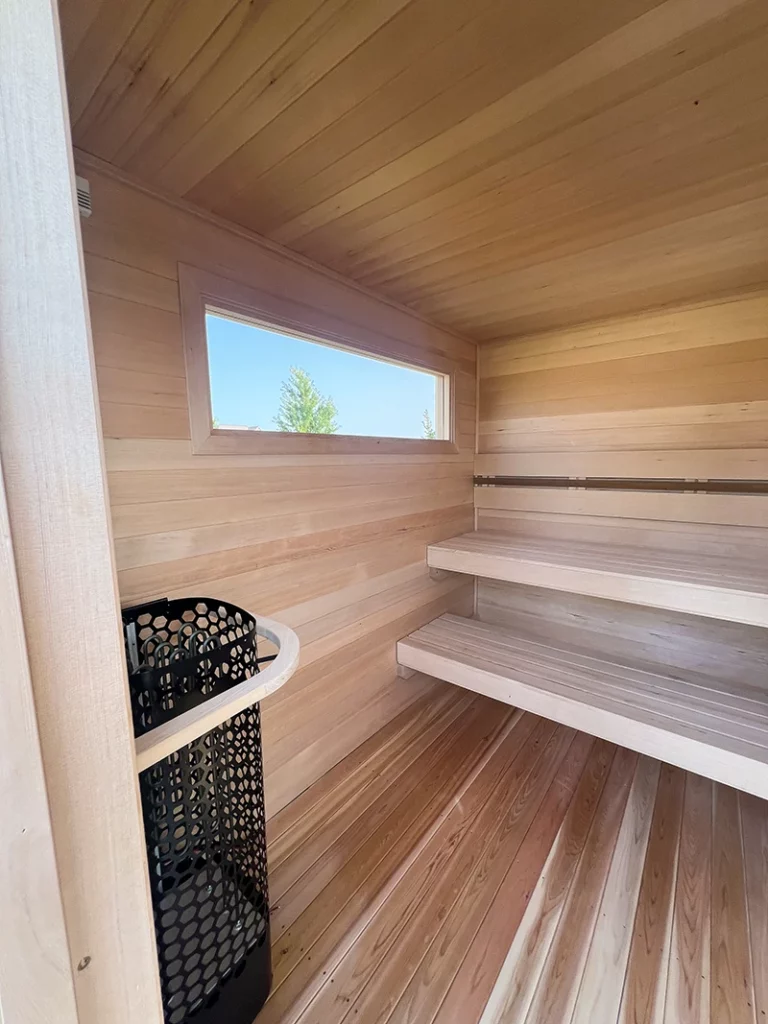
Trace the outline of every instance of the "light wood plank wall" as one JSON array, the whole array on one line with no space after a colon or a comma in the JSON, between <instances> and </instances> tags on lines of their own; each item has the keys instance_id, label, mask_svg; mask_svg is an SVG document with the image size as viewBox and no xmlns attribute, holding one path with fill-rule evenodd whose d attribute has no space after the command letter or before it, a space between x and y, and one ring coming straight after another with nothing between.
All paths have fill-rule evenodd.
<instances>
[{"instance_id":1,"label":"light wood plank wall","mask_svg":"<svg viewBox=\"0 0 768 1024\"><path fill-rule=\"evenodd\" d=\"M727 296L700 304L666 309L482 345L480 350L479 473L493 472L511 475L768 479L768 290Z\"/></svg>"},{"instance_id":2,"label":"light wood plank wall","mask_svg":"<svg viewBox=\"0 0 768 1024\"><path fill-rule=\"evenodd\" d=\"M537 477L611 477L695 480L768 480L768 290L733 295L704 304L664 309L557 331L491 343L480 348L477 475L530 477L533 486ZM738 555L760 550L768 523L768 497L761 495L669 493L559 489L532 487L477 487L478 528L522 530L577 539L610 539L617 543L658 545Z\"/></svg>"},{"instance_id":3,"label":"light wood plank wall","mask_svg":"<svg viewBox=\"0 0 768 1024\"><path fill-rule=\"evenodd\" d=\"M661 309L545 333L494 342L480 347L477 475L531 477L531 487L476 487L477 528L583 541L685 552L692 558L708 555L764 560L768 523L768 495L582 489L577 482L587 477L717 481L764 481L768 480L768 291L760 290L714 298L706 303ZM698 620L582 598L566 598L547 591L536 596L525 588L480 581L476 607L481 618L502 623L555 614L559 601L576 623L594 618L596 643L606 630L631 637L640 621L657 636L674 622L677 644L682 630L703 643ZM536 477L574 477L573 488L536 487ZM749 643L745 626L734 627L741 646L754 642L764 650L763 630L754 631ZM713 636L717 625L708 621L704 632Z\"/></svg>"},{"instance_id":4,"label":"light wood plank wall","mask_svg":"<svg viewBox=\"0 0 768 1024\"><path fill-rule=\"evenodd\" d=\"M556 331L491 343L480 348L477 475L531 477L568 477L577 480L592 477L687 480L768 480L768 290L726 296L705 304L668 308ZM734 548L764 541L763 529L768 526L768 498L761 495L698 494L531 488L477 488L476 495L479 528L513 528L589 539L595 536L644 543L651 537L662 545L718 548L727 538Z\"/></svg>"},{"instance_id":5,"label":"light wood plank wall","mask_svg":"<svg viewBox=\"0 0 768 1024\"><path fill-rule=\"evenodd\" d=\"M186 206L160 198L81 158L80 171L91 181L94 212L82 225L121 598L123 602L196 593L224 598L293 626L302 641L301 669L288 685L263 704L267 810L273 814L432 685L426 677L397 678L394 641L447 609L471 611L473 585L460 578L432 582L425 567L426 544L472 529L472 478L475 431L475 346L357 288ZM422 354L429 351L451 360L456 372L458 454L429 456L194 456L191 451L178 297L177 262L184 262L330 311Z\"/></svg>"}]
</instances>

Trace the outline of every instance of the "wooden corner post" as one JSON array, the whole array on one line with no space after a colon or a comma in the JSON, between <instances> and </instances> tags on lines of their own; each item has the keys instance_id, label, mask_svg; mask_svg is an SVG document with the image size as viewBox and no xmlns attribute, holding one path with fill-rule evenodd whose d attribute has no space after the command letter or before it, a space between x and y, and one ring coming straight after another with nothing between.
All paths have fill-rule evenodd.
<instances>
[{"instance_id":1,"label":"wooden corner post","mask_svg":"<svg viewBox=\"0 0 768 1024\"><path fill-rule=\"evenodd\" d=\"M72 974L79 1024L163 1024L113 557L80 240L57 13L51 0L4 0L0 7L0 446L13 557L52 828L69 959L62 977L62 1000L49 1015L38 992L31 990L27 1005L3 1024L39 1024L69 1020L66 993ZM6 928L0 941L0 960L13 954L14 933ZM9 858L12 839L5 822L0 832L0 854ZM54 911L49 940L55 945L57 934ZM1 749L0 764L7 769L9 752ZM19 779L18 800L26 798Z\"/></svg>"}]
</instances>

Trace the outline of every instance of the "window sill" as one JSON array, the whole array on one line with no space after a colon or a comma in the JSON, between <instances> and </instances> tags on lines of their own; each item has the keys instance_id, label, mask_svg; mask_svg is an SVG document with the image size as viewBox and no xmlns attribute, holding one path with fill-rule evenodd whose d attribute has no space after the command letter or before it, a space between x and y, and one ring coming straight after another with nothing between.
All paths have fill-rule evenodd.
<instances>
[{"instance_id":1,"label":"window sill","mask_svg":"<svg viewBox=\"0 0 768 1024\"><path fill-rule=\"evenodd\" d=\"M434 455L459 454L458 446L450 440L407 438L386 438L331 434L308 434L259 431L213 429L207 437L193 443L193 452L200 455L304 455L308 454L327 455Z\"/></svg>"}]
</instances>

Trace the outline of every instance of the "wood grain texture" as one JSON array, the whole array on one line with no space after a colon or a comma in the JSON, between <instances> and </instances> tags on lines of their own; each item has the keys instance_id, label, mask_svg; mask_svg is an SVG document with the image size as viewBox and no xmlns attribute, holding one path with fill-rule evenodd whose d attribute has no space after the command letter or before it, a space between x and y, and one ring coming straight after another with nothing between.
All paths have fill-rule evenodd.
<instances>
[{"instance_id":1,"label":"wood grain texture","mask_svg":"<svg viewBox=\"0 0 768 1024\"><path fill-rule=\"evenodd\" d=\"M574 937L580 931L590 934L595 926L607 873L617 839L636 764L636 755L625 749L617 749L605 744L606 761L611 770L606 779L599 798L558 929L547 957L526 1020L531 1023L548 1020L569 1019L575 1009L580 980L588 951L585 943L574 942Z\"/></svg>"},{"instance_id":2,"label":"wood grain texture","mask_svg":"<svg viewBox=\"0 0 768 1024\"><path fill-rule=\"evenodd\" d=\"M469 6L456 0L311 0L182 4L176 0L127 0L117 9L106 0L68 0L61 8L76 145L156 185L289 246L481 340L506 337L766 284L765 241L768 92L763 69L768 16L761 0L585 0L576 8L555 0L529 5L488 0Z\"/></svg>"},{"instance_id":3,"label":"wood grain texture","mask_svg":"<svg viewBox=\"0 0 768 1024\"><path fill-rule=\"evenodd\" d=\"M766 315L768 311L768 292L756 291L705 300L699 303L501 341L482 347L480 357L479 456L475 470L482 474L547 476L666 477L685 479L768 479L768 376ZM625 515L630 513L632 499L627 498Z\"/></svg>"},{"instance_id":4,"label":"wood grain texture","mask_svg":"<svg viewBox=\"0 0 768 1024\"><path fill-rule=\"evenodd\" d=\"M753 970L763 971L763 964L752 964L749 927L750 920L745 883L745 854L738 794L736 790L719 787L714 792L713 810L710 997L712 1018L725 1024L756 1024ZM757 906L754 914L760 919Z\"/></svg>"},{"instance_id":5,"label":"wood grain texture","mask_svg":"<svg viewBox=\"0 0 768 1024\"><path fill-rule=\"evenodd\" d=\"M768 636L764 629L702 618L540 589L480 579L478 587L477 615L482 621L521 630L532 638L564 647L580 648L583 652L609 661L628 660L647 666L661 664L678 676L703 676L729 687L748 687L759 696L765 693L764 680L768 667Z\"/></svg>"},{"instance_id":6,"label":"wood grain texture","mask_svg":"<svg viewBox=\"0 0 768 1024\"><path fill-rule=\"evenodd\" d=\"M333 883L323 889L306 910L282 934L275 959L272 998L263 1012L266 1024L282 1022L296 1002L302 1013L342 958L360 930L386 902L404 868L413 863L427 845L492 754L497 742L503 742L505 714L499 715L497 706L475 706L461 719L457 731L449 733L437 749L426 750L422 758L424 773L413 773L415 785L406 787L402 802L367 834L349 862L349 872L337 870L346 862L344 839L338 844ZM555 730L546 727L535 743L537 751ZM318 965L327 972L318 976Z\"/></svg>"},{"instance_id":7,"label":"wood grain texture","mask_svg":"<svg viewBox=\"0 0 768 1024\"><path fill-rule=\"evenodd\" d=\"M643 874L639 891L622 1001L618 1019L623 1024L649 1024L662 1018L670 956L670 947L680 834L685 778L684 772L664 764L660 773Z\"/></svg>"},{"instance_id":8,"label":"wood grain texture","mask_svg":"<svg viewBox=\"0 0 768 1024\"><path fill-rule=\"evenodd\" d=\"M652 650L646 649L643 661L637 661L626 647L603 661L590 652L585 634L573 643L564 643L557 637L540 637L517 625L502 627L446 614L397 643L398 660L403 665L613 742L620 742L635 751L657 757L757 795L768 798L768 700L760 680L726 684L715 672L679 674L669 669L662 657L655 661Z\"/></svg>"},{"instance_id":9,"label":"wood grain texture","mask_svg":"<svg viewBox=\"0 0 768 1024\"><path fill-rule=\"evenodd\" d=\"M498 974L505 952L509 950L505 963L515 963L514 975L528 980L536 975L535 969L529 970L531 952L536 958L546 951L548 923L557 917L558 906L567 891L570 870L578 859L584 820L588 818L597 775L597 788L605 780L591 768L594 761L600 762L601 751L590 738L581 733L575 738L559 768L556 785L551 786L516 856L514 872L508 871L487 912L443 1002L436 1020L450 1021L458 1005L471 1017L476 1017L486 1001L489 986ZM538 922L530 928L524 927L530 916L531 894L542 891L543 941L538 941L540 932ZM527 936L532 941L518 965L510 944L519 947L521 938L525 942ZM554 863L561 852L563 862Z\"/></svg>"},{"instance_id":10,"label":"wood grain texture","mask_svg":"<svg viewBox=\"0 0 768 1024\"><path fill-rule=\"evenodd\" d=\"M711 908L707 893L711 886L712 783L698 776L687 775L678 857L676 894L664 1020L665 1024L690 1024L709 1017L710 1009L709 979L711 956L710 928ZM756 857L750 863L760 865Z\"/></svg>"},{"instance_id":11,"label":"wood grain texture","mask_svg":"<svg viewBox=\"0 0 768 1024\"><path fill-rule=\"evenodd\" d=\"M658 761L641 756L638 763L603 893L598 917L591 939L571 1024L589 1024L597 1021L618 1019L632 940L631 922L637 906L661 767Z\"/></svg>"},{"instance_id":12,"label":"wood grain texture","mask_svg":"<svg viewBox=\"0 0 768 1024\"><path fill-rule=\"evenodd\" d=\"M9 748L3 743L3 773L19 770L13 744L34 743L35 729L39 737L58 879L53 891L45 853L47 825L41 803L39 768L32 763L13 781L13 795L4 794L3 861L11 842L16 870L24 873L4 895L5 935L14 946L3 959L3 970L13 970L25 991L0 992L4 1024L72 1019L74 993L79 1024L159 1024L163 1019L134 751L123 638L118 603L98 406L56 5L47 0L9 0L0 7L0 222L0 456L33 700L20 723L19 629L4 606L6 636L16 647L3 648L3 730L17 727ZM39 950L30 949L23 930L17 931L18 900L29 897L29 920L39 925ZM69 962L62 962L59 898L63 911ZM6 562L2 585L13 588L13 568ZM48 922L40 920L40 899L47 899ZM19 817L30 815L27 835ZM26 955L27 963L14 965L14 958Z\"/></svg>"},{"instance_id":13,"label":"wood grain texture","mask_svg":"<svg viewBox=\"0 0 768 1024\"><path fill-rule=\"evenodd\" d=\"M750 923L766 920L768 890L764 885L768 803L752 797L742 799L722 786L482 698L447 692L437 707L431 695L418 701L269 821L272 882L281 913L293 920L274 942L276 985L262 1015L267 1024L407 1024L540 1024L653 1020L716 1024L731 1019L745 1003L740 981ZM725 987L718 1010L707 998L710 912L720 945L712 965ZM752 930L753 953L762 949L760 934ZM381 763L393 763L392 777L382 777ZM414 831L414 815L427 815ZM706 978L692 978L694 964ZM729 925L714 920L725 912Z\"/></svg>"},{"instance_id":14,"label":"wood grain texture","mask_svg":"<svg viewBox=\"0 0 768 1024\"><path fill-rule=\"evenodd\" d=\"M454 364L443 355L417 350L411 345L403 345L390 335L382 335L373 327L349 324L344 316L309 307L299 298L278 298L262 289L249 286L185 264L178 264L179 292L192 446L195 454L312 455L418 455L453 454L458 450L453 441L455 435ZM215 427L211 402L211 386L206 321L207 309L213 309L256 326L263 325L289 336L323 341L347 351L432 371L435 390L435 429L440 439L379 437L339 434L317 434Z\"/></svg>"},{"instance_id":15,"label":"wood grain texture","mask_svg":"<svg viewBox=\"0 0 768 1024\"><path fill-rule=\"evenodd\" d=\"M415 852L410 869L359 939L353 956L344 956L329 974L332 981L319 991L306 1016L307 1021L320 1022L331 1019L358 1019L363 1011L376 1015L385 1014L396 1000L395 993L402 990L439 924L434 915L435 900L440 900L440 878L442 869L450 871L450 899L461 891L461 880L456 871L459 861L472 866L472 824L489 824L488 787L495 782L510 781L516 791L541 749L541 736L532 736L537 723L513 716L491 756L475 778L466 778L460 791L461 804L455 803L427 844ZM403 931L403 925L412 918L418 919L419 928ZM496 800L495 807L501 814L502 804ZM447 846L443 840L447 832L451 838ZM459 857L452 856L454 850L461 851Z\"/></svg>"},{"instance_id":16,"label":"wood grain texture","mask_svg":"<svg viewBox=\"0 0 768 1024\"><path fill-rule=\"evenodd\" d=\"M751 799L745 794L739 797L744 847L744 860L747 889L746 900L749 916L749 929L755 991L755 1014L758 1024L768 1016L768 977L761 965L765 964L768 953L768 916L761 910L761 897L768 887L768 820L764 813L764 805L760 800Z\"/></svg>"},{"instance_id":17,"label":"wood grain texture","mask_svg":"<svg viewBox=\"0 0 768 1024\"><path fill-rule=\"evenodd\" d=\"M0 803L3 808L3 829L0 850L0 915L6 924L6 939L0 951L0 1022L24 1024L78 1024L72 965L68 946L32 686L4 484L0 470L0 647L4 662L0 714Z\"/></svg>"},{"instance_id":18,"label":"wood grain texture","mask_svg":"<svg viewBox=\"0 0 768 1024\"><path fill-rule=\"evenodd\" d=\"M758 562L759 548L745 543L737 555L711 555L704 551L676 551L670 547L660 550L629 543L605 543L605 539L589 542L480 530L428 546L427 563L436 568L510 582L553 589L630 604L637 604L763 627L768 626L768 567ZM600 529L595 528L595 538L600 537Z\"/></svg>"},{"instance_id":19,"label":"wood grain texture","mask_svg":"<svg viewBox=\"0 0 768 1024\"><path fill-rule=\"evenodd\" d=\"M433 685L425 677L397 678L394 641L447 609L470 610L473 586L460 578L432 581L423 560L426 544L469 528L473 517L471 479L474 438L475 346L359 289L231 229L89 169L95 211L83 229L112 512L120 593L124 603L197 592L223 598L288 625L300 637L302 668L284 688L262 704L267 808L271 815ZM180 261L263 290L281 301L296 300L341 325L350 336L360 329L399 359L411 352L416 363L437 360L453 372L456 384L457 453L428 455L195 455L191 447L179 312L178 267Z\"/></svg>"}]
</instances>

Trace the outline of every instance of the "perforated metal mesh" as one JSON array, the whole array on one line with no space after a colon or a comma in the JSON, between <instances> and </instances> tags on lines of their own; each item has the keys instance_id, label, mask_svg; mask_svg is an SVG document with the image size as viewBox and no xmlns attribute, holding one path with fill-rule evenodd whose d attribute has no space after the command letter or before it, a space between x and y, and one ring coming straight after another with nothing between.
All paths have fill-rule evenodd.
<instances>
[{"instance_id":1,"label":"perforated metal mesh","mask_svg":"<svg viewBox=\"0 0 768 1024\"><path fill-rule=\"evenodd\" d=\"M249 709L146 771L140 776L166 1024L182 1024L216 1003L224 987L245 970L252 959L269 961L268 898L259 706Z\"/></svg>"},{"instance_id":2,"label":"perforated metal mesh","mask_svg":"<svg viewBox=\"0 0 768 1024\"><path fill-rule=\"evenodd\" d=\"M258 669L256 654L256 622L252 616L233 605L199 598L172 601L162 600L124 611L123 619L129 665L129 678L135 733L140 735L253 675Z\"/></svg>"},{"instance_id":3,"label":"perforated metal mesh","mask_svg":"<svg viewBox=\"0 0 768 1024\"><path fill-rule=\"evenodd\" d=\"M269 993L271 971L260 713L257 704L139 774L166 1024L250 1024ZM233 605L195 598L184 601L158 601L123 611L123 617L135 731L137 736L171 719L260 671L258 658L256 624L252 616Z\"/></svg>"}]
</instances>

